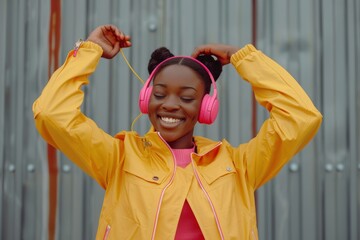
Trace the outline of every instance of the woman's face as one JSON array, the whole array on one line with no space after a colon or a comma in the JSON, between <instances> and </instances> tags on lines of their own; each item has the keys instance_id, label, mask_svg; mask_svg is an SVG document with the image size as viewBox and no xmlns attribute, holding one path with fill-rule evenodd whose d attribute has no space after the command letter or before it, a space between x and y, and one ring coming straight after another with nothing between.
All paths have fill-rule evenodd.
<instances>
[{"instance_id":1,"label":"woman's face","mask_svg":"<svg viewBox=\"0 0 360 240\"><path fill-rule=\"evenodd\" d=\"M204 83L200 76L193 70L187 66L179 65L169 65L160 70L153 81L153 88L149 104L149 118L156 131L158 131L167 143L173 148L191 148L193 145L193 135L194 127L198 120L199 112L201 106L201 102L205 92L205 88Z\"/></svg>"}]
</instances>

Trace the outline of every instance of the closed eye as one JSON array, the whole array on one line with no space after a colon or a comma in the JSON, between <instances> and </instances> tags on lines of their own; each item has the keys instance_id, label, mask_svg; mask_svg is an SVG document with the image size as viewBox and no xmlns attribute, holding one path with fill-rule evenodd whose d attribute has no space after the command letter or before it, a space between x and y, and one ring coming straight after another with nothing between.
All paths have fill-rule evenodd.
<instances>
[{"instance_id":1,"label":"closed eye","mask_svg":"<svg viewBox=\"0 0 360 240\"><path fill-rule=\"evenodd\" d=\"M195 100L194 98L182 97L181 96L181 100L186 103L190 103Z\"/></svg>"},{"instance_id":2,"label":"closed eye","mask_svg":"<svg viewBox=\"0 0 360 240\"><path fill-rule=\"evenodd\" d=\"M166 96L165 95L157 93L155 93L153 94L156 99L162 99Z\"/></svg>"}]
</instances>

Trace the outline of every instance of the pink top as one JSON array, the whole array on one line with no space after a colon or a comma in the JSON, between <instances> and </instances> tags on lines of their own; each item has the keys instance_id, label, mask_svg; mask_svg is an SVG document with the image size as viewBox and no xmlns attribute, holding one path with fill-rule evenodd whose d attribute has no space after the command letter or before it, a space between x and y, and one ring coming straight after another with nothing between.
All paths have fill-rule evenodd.
<instances>
[{"instance_id":1,"label":"pink top","mask_svg":"<svg viewBox=\"0 0 360 240\"><path fill-rule=\"evenodd\" d=\"M175 237L175 240L192 240L194 239L199 240L204 239L203 235L194 214L190 206L186 200L185 200L181 215L179 220ZM195 149L194 147L189 149L172 149L176 159L177 166L184 168L191 162L191 154Z\"/></svg>"},{"instance_id":2,"label":"pink top","mask_svg":"<svg viewBox=\"0 0 360 240\"><path fill-rule=\"evenodd\" d=\"M177 167L178 166L184 168L191 162L191 153L193 153L195 149L195 147L187 149L172 149L173 154L174 153L176 160Z\"/></svg>"}]
</instances>

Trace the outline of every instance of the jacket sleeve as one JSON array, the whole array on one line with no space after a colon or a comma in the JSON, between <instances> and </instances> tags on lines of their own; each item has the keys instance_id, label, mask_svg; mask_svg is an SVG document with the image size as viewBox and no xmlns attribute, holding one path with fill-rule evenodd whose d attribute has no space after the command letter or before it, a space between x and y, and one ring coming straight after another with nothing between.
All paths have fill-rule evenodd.
<instances>
[{"instance_id":1,"label":"jacket sleeve","mask_svg":"<svg viewBox=\"0 0 360 240\"><path fill-rule=\"evenodd\" d=\"M36 127L43 138L50 144L61 151L71 160L92 177L96 179L101 186L105 189L112 169L119 159L120 144L119 140L109 135L99 128L96 123L87 117L82 113L80 108L84 98L84 92L80 89L83 85L88 84L88 76L94 72L102 54L102 50L100 46L90 42L84 42L78 51L75 58L72 51L69 53L64 64L58 69L54 73L43 90L40 96L33 104L33 111Z\"/></svg>"},{"instance_id":2,"label":"jacket sleeve","mask_svg":"<svg viewBox=\"0 0 360 240\"><path fill-rule=\"evenodd\" d=\"M250 83L254 92L257 102L269 111L269 117L262 125L256 137L237 148L236 156L239 157L236 164L238 168L243 168L248 180L255 190L276 175L286 163L310 141L316 134L322 122L322 116L305 92L293 77L284 69L281 66L251 45L247 45L231 57L231 62L243 79Z\"/></svg>"}]
</instances>

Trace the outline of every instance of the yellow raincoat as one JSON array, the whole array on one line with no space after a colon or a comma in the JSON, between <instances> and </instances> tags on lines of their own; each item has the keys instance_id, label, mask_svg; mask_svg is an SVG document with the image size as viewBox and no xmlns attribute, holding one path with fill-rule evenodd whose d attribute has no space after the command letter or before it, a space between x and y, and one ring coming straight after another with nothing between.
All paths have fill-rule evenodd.
<instances>
[{"instance_id":1,"label":"yellow raincoat","mask_svg":"<svg viewBox=\"0 0 360 240\"><path fill-rule=\"evenodd\" d=\"M256 137L247 143L234 147L225 140L217 142L201 137L194 137L197 153L192 154L192 163L184 169L176 167L172 150L157 132L152 131L141 137L135 132L120 132L114 137L107 134L81 112L80 107L83 101L84 94L80 87L88 83L88 76L94 72L102 53L102 49L94 43L84 42L74 58L71 51L64 64L53 75L40 96L33 104L34 117L37 129L46 141L57 148L100 184L105 190L104 201L100 217L96 239L173 239L185 198L195 215L205 239L258 239L254 193L256 189L275 176L286 163L314 137L322 121L322 117L302 88L284 69L251 45L247 45L231 57L231 62L242 77L251 84L258 102L269 111L270 117L265 121Z\"/></svg>"}]
</instances>

